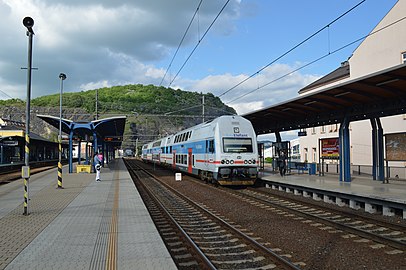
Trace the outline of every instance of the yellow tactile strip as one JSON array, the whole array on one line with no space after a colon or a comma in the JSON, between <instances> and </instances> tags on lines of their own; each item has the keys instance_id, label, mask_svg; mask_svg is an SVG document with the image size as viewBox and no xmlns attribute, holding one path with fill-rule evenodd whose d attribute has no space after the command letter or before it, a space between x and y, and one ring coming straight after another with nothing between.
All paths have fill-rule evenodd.
<instances>
[{"instance_id":1,"label":"yellow tactile strip","mask_svg":"<svg viewBox=\"0 0 406 270\"><path fill-rule=\"evenodd\" d=\"M117 269L118 247L118 223L119 201L119 170L115 167L113 178L114 184L114 188L109 191L101 223L99 228L95 246L91 260L90 269L102 269L113 270Z\"/></svg>"},{"instance_id":2,"label":"yellow tactile strip","mask_svg":"<svg viewBox=\"0 0 406 270\"><path fill-rule=\"evenodd\" d=\"M109 240L107 256L106 261L106 269L109 270L113 270L117 269L117 252L118 230L118 222L119 200L119 170L116 170L114 174L115 186L114 197L114 201L110 226L109 235Z\"/></svg>"}]
</instances>

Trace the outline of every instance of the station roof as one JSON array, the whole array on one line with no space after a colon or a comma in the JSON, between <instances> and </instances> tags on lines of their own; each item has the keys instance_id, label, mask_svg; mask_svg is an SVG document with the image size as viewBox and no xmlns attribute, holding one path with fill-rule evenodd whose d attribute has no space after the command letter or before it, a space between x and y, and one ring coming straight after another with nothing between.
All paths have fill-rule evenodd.
<instances>
[{"instance_id":1,"label":"station roof","mask_svg":"<svg viewBox=\"0 0 406 270\"><path fill-rule=\"evenodd\" d=\"M82 139L84 139L86 135L93 136L93 130L99 138L103 139L108 138L112 138L111 142L116 142L116 144L121 144L125 126L126 116L116 116L118 117L113 117L96 120L89 122L75 122L71 120L62 118L61 124L61 128L63 132L69 134L72 128L75 135L77 135ZM60 118L58 117L46 115L36 115L40 118L56 128L59 129Z\"/></svg>"},{"instance_id":2,"label":"station roof","mask_svg":"<svg viewBox=\"0 0 406 270\"><path fill-rule=\"evenodd\" d=\"M378 117L382 117L406 113L406 64L402 64L370 75L352 80L301 96L242 116L251 121L257 134L262 134L299 129L343 122L345 117L350 121L356 121Z\"/></svg>"}]
</instances>

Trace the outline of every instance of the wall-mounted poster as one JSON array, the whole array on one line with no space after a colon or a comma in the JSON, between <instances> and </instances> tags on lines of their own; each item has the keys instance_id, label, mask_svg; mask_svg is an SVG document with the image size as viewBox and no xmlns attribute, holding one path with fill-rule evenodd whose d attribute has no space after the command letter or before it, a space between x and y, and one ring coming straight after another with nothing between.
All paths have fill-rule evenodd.
<instances>
[{"instance_id":1,"label":"wall-mounted poster","mask_svg":"<svg viewBox=\"0 0 406 270\"><path fill-rule=\"evenodd\" d=\"M406 161L406 133L394 133L392 134L385 134L386 150L386 160L391 161Z\"/></svg>"},{"instance_id":2,"label":"wall-mounted poster","mask_svg":"<svg viewBox=\"0 0 406 270\"><path fill-rule=\"evenodd\" d=\"M321 158L328 159L338 159L339 157L339 138L323 138L325 139L320 139L321 151Z\"/></svg>"}]
</instances>

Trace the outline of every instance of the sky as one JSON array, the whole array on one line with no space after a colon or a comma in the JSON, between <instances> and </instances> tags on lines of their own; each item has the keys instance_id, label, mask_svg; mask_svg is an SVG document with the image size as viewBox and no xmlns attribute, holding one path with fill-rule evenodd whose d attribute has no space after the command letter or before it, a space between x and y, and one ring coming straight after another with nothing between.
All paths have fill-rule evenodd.
<instances>
[{"instance_id":1,"label":"sky","mask_svg":"<svg viewBox=\"0 0 406 270\"><path fill-rule=\"evenodd\" d=\"M209 93L219 96L224 103L236 109L238 114L245 114L297 97L300 89L337 68L349 58L361 41L348 45L370 33L397 1L393 0L306 0L230 0L227 5L225 0L53 0L0 0L0 99L18 98L27 100L27 71L21 68L27 67L28 39L22 21L27 15L34 19L33 56L32 86L31 98L60 93L59 73L64 72L68 77L63 83L64 92L77 92L118 85L136 84L155 85L196 92ZM200 1L201 5L172 63L168 68ZM359 3L362 3L340 19L336 19ZM297 45L322 29L320 32L299 46ZM322 60L309 64L324 55Z\"/></svg>"}]
</instances>

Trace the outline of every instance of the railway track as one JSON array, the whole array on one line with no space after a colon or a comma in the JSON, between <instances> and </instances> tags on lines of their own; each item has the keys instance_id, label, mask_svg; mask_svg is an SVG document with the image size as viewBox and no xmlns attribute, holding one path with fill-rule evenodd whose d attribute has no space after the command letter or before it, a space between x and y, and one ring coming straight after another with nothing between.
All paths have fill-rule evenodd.
<instances>
[{"instance_id":1,"label":"railway track","mask_svg":"<svg viewBox=\"0 0 406 270\"><path fill-rule=\"evenodd\" d=\"M241 200L246 200L258 203L257 207L268 207L269 210L279 212L283 214L291 213L291 217L297 220L302 220L302 222L310 224L324 230L335 230L336 232L343 233L343 237L353 238L360 237L359 242L373 241L370 246L373 248L383 248L385 245L394 249L386 252L391 253L399 253L406 252L406 226L399 224L399 225L370 218L352 213L335 210L325 207L313 205L280 197L264 192L260 192L252 188L246 189L231 192L236 196L239 196Z\"/></svg>"},{"instance_id":2,"label":"railway track","mask_svg":"<svg viewBox=\"0 0 406 270\"><path fill-rule=\"evenodd\" d=\"M298 266L264 246L235 227L230 223L206 209L200 204L194 202L151 175L132 162L126 162L131 175L140 192L148 192L146 203L155 222L173 257L179 268L190 269L274 269L300 269ZM150 205L151 200L155 201Z\"/></svg>"}]
</instances>

